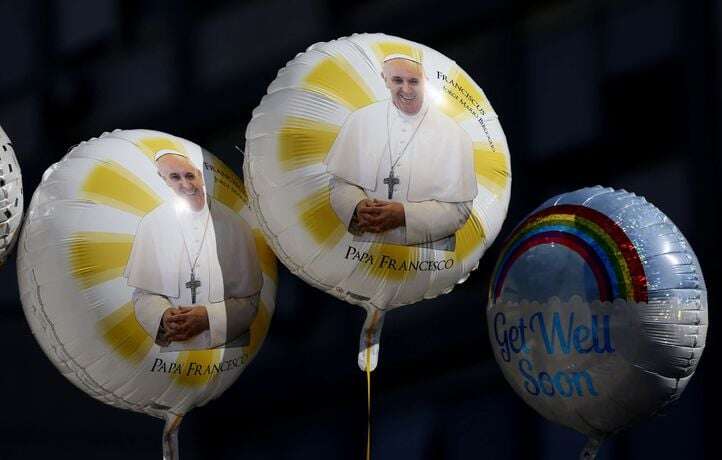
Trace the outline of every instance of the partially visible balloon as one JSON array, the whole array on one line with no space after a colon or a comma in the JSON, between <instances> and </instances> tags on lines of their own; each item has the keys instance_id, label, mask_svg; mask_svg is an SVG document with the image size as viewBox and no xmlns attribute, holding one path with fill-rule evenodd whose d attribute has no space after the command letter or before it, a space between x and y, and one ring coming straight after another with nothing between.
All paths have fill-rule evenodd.
<instances>
[{"instance_id":1,"label":"partially visible balloon","mask_svg":"<svg viewBox=\"0 0 722 460\"><path fill-rule=\"evenodd\" d=\"M31 202L18 250L18 274L22 304L32 331L48 357L66 377L86 393L108 404L166 419L164 435L164 458L177 458L177 430L183 414L221 395L239 376L258 351L268 331L273 312L277 277L275 261L249 209L243 183L224 163L192 142L160 132L141 130L109 132L74 147L60 162L48 168Z\"/></svg>"},{"instance_id":2,"label":"partially visible balloon","mask_svg":"<svg viewBox=\"0 0 722 460\"><path fill-rule=\"evenodd\" d=\"M655 413L668 403L678 398L693 375L704 347L708 321L706 288L699 263L691 247L678 229L662 212L642 198L628 192L596 186L557 196L545 202L518 225L506 243L498 261L490 288L487 315L491 343L496 359L512 387L525 401L546 418L577 430L591 438L580 458L594 458L599 445L604 438L633 423Z\"/></svg>"},{"instance_id":3,"label":"partially visible balloon","mask_svg":"<svg viewBox=\"0 0 722 460\"><path fill-rule=\"evenodd\" d=\"M245 178L252 206L273 249L289 269L313 286L367 310L367 319L360 339L359 367L366 368L366 349L371 348L369 367L376 367L378 340L386 310L445 294L467 278L498 233L505 218L510 195L511 177L508 147L499 120L483 90L454 61L427 46L384 34L356 34L329 42L314 44L287 64L269 86L246 131Z\"/></svg>"},{"instance_id":4,"label":"partially visible balloon","mask_svg":"<svg viewBox=\"0 0 722 460\"><path fill-rule=\"evenodd\" d=\"M12 143L2 128L0 126L0 267L3 266L8 254L13 248L17 239L18 230L21 224L23 215L23 192L21 171L15 155Z\"/></svg>"}]
</instances>

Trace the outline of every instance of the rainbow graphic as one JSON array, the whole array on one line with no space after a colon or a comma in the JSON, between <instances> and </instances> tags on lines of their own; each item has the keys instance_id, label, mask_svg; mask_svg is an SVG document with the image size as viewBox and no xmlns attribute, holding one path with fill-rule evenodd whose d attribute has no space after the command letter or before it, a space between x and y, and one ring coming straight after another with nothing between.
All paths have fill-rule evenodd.
<instances>
[{"instance_id":1,"label":"rainbow graphic","mask_svg":"<svg viewBox=\"0 0 722 460\"><path fill-rule=\"evenodd\" d=\"M580 205L564 204L543 209L529 216L518 226L505 246L495 270L492 284L494 301L500 296L507 274L517 259L530 249L543 244L560 244L575 252L583 258L591 270L596 281L601 301L612 301L619 298L629 301L646 302L648 298L646 277L642 263L635 247L625 233L611 218L596 210Z\"/></svg>"}]
</instances>

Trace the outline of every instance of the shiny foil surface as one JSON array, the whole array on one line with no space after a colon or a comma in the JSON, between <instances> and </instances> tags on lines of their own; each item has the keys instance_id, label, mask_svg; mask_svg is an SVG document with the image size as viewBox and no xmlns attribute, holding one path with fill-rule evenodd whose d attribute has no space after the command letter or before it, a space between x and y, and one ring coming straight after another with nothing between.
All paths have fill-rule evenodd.
<instances>
[{"instance_id":1,"label":"shiny foil surface","mask_svg":"<svg viewBox=\"0 0 722 460\"><path fill-rule=\"evenodd\" d=\"M708 322L706 286L697 257L682 233L662 212L643 198L625 191L595 186L560 195L546 201L519 224L507 241L497 264L490 288L487 311L490 338L496 359L515 392L544 417L588 435L595 446L607 436L639 420L652 415L680 396L695 371L705 345Z\"/></svg>"},{"instance_id":2,"label":"shiny foil surface","mask_svg":"<svg viewBox=\"0 0 722 460\"><path fill-rule=\"evenodd\" d=\"M11 141L0 126L0 267L2 266L15 245L23 217L23 196L22 177L20 169Z\"/></svg>"}]
</instances>

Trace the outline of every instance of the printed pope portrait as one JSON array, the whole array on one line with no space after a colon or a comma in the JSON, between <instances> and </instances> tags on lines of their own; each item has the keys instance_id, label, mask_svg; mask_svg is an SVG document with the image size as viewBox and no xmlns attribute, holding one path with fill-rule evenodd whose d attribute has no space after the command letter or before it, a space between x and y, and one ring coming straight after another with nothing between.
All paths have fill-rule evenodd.
<instances>
[{"instance_id":1,"label":"printed pope portrait","mask_svg":"<svg viewBox=\"0 0 722 460\"><path fill-rule=\"evenodd\" d=\"M134 289L132 299L136 318L144 329L164 351L207 349L222 346L247 346L250 341L250 327L257 313L260 293L263 281L251 230L240 216L224 205L207 195L201 170L186 154L172 150L160 150L154 157L157 174L171 191L172 198L157 207L143 217L138 226L125 272L128 285Z\"/></svg>"},{"instance_id":2,"label":"printed pope portrait","mask_svg":"<svg viewBox=\"0 0 722 460\"><path fill-rule=\"evenodd\" d=\"M390 98L366 106L352 113L342 127L325 161L332 178L330 182L332 208L356 240L403 245L421 245L443 250L454 250L454 234L469 218L477 189L473 163L473 150L471 138L457 123L438 109L427 93L427 78L420 58L393 53L383 59L381 76L389 93Z\"/></svg>"}]
</instances>

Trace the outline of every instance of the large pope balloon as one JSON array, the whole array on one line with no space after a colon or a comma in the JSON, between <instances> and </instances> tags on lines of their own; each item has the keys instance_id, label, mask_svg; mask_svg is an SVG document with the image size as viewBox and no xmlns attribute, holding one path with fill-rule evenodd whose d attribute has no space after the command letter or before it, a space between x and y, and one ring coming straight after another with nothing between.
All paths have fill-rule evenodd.
<instances>
[{"instance_id":1,"label":"large pope balloon","mask_svg":"<svg viewBox=\"0 0 722 460\"><path fill-rule=\"evenodd\" d=\"M108 404L165 419L164 458L177 458L177 430L183 414L221 395L239 376L258 351L266 335L274 309L276 278L275 260L249 210L242 181L216 157L187 140L155 131L133 130L108 133L75 146L61 161L48 169L31 202L18 249L18 274L22 304L29 324L42 349L62 373L84 392Z\"/></svg>"},{"instance_id":2,"label":"large pope balloon","mask_svg":"<svg viewBox=\"0 0 722 460\"><path fill-rule=\"evenodd\" d=\"M482 89L452 60L424 45L382 34L358 34L310 47L281 69L254 113L246 132L245 180L252 206L273 249L291 271L319 289L367 310L367 318L361 337L360 368L375 368L378 352L378 341L385 311L449 292L456 284L465 280L498 234L508 207L511 179L508 147L497 116Z\"/></svg>"},{"instance_id":3,"label":"large pope balloon","mask_svg":"<svg viewBox=\"0 0 722 460\"><path fill-rule=\"evenodd\" d=\"M15 155L12 143L2 128L0 126L0 268L4 263L8 254L13 248L16 241L23 214L23 192L21 171Z\"/></svg>"},{"instance_id":4,"label":"large pope balloon","mask_svg":"<svg viewBox=\"0 0 722 460\"><path fill-rule=\"evenodd\" d=\"M706 288L699 263L691 247L677 227L659 210L642 198L630 193L599 187L591 187L551 198L533 212L514 230L500 256L490 288L487 315L491 343L496 359L514 390L531 406L548 419L570 427L588 436L590 440L580 457L584 459L593 458L602 440L636 421L648 417L679 397L693 375L704 348L708 321Z\"/></svg>"}]
</instances>

